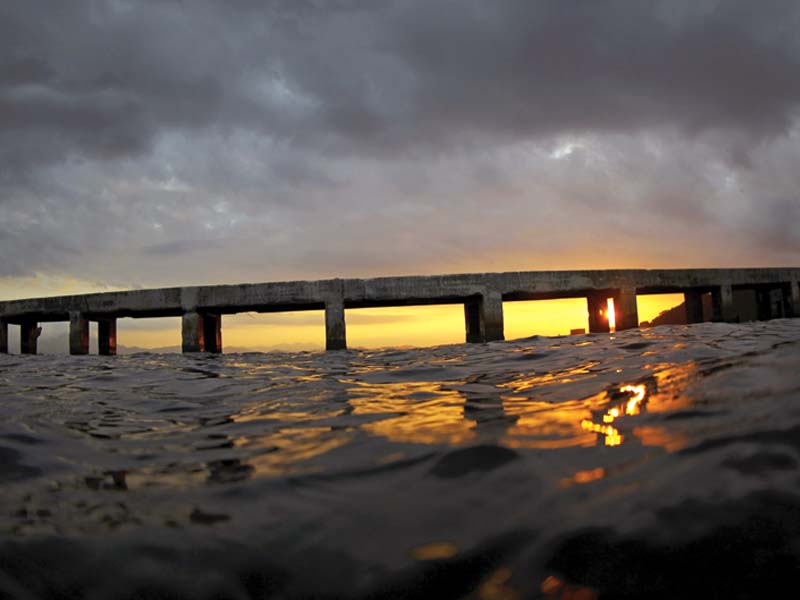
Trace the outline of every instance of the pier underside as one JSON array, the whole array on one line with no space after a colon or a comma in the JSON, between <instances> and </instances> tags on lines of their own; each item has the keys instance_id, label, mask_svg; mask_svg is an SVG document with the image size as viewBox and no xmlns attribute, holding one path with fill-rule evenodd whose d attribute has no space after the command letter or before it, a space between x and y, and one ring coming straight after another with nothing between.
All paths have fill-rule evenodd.
<instances>
[{"instance_id":1,"label":"pier underside","mask_svg":"<svg viewBox=\"0 0 800 600\"><path fill-rule=\"evenodd\" d=\"M70 354L89 354L90 322L97 322L98 350L101 355L117 354L117 318L182 317L182 352L222 353L222 315L244 312L275 312L324 310L326 346L327 350L347 349L346 309L443 304L460 304L464 307L465 340L473 344L504 340L503 302L573 298L586 298L589 332L602 333L611 331L609 307L613 306L616 331L638 327L637 295L677 293L684 294L687 324L704 320L703 295L710 295L711 321L761 320L800 316L800 268L758 269L632 270L522 272L360 279L345 279L153 289L0 302L0 353L8 353L9 324L20 325L20 352L35 355L42 322L68 321Z\"/></svg>"}]
</instances>

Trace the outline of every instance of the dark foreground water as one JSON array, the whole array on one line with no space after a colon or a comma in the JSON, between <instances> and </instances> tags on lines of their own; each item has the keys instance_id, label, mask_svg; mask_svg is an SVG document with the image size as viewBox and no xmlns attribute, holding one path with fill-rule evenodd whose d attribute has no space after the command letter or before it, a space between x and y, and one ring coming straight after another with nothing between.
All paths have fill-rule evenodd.
<instances>
[{"instance_id":1,"label":"dark foreground water","mask_svg":"<svg viewBox=\"0 0 800 600\"><path fill-rule=\"evenodd\" d=\"M138 355L114 357L0 356L0 598L213 598L392 597L510 599L533 597L584 600L594 598L791 598L800 590L800 319L739 325L709 324L566 338L533 338L511 342L402 351L196 356Z\"/></svg>"}]
</instances>

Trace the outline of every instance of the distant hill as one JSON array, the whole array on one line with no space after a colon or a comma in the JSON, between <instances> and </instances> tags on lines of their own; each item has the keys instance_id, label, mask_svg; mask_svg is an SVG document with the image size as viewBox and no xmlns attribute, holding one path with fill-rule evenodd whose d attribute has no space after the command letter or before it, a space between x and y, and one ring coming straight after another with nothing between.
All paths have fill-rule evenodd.
<instances>
[{"instance_id":1,"label":"distant hill","mask_svg":"<svg viewBox=\"0 0 800 600\"><path fill-rule=\"evenodd\" d=\"M686 316L686 311L685 302L680 304L662 312L650 321L644 321L639 324L643 327L649 327L661 325L679 325L687 323ZM705 294L702 296L703 306L704 317L709 318L712 313L712 308L710 294Z\"/></svg>"}]
</instances>

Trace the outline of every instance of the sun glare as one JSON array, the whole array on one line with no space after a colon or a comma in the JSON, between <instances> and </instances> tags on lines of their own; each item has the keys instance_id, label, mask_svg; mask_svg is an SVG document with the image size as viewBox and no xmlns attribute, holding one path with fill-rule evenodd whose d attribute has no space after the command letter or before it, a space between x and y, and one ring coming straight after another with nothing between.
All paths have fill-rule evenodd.
<instances>
[{"instance_id":1,"label":"sun glare","mask_svg":"<svg viewBox=\"0 0 800 600\"><path fill-rule=\"evenodd\" d=\"M610 331L615 331L616 327L615 311L613 298L608 298L607 303L607 315Z\"/></svg>"}]
</instances>

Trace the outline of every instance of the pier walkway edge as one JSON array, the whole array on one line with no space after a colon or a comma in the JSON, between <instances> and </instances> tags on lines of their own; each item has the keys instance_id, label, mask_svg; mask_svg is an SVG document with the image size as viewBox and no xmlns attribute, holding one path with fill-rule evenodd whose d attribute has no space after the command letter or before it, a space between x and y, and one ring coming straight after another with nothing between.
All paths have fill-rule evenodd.
<instances>
[{"instance_id":1,"label":"pier walkway edge","mask_svg":"<svg viewBox=\"0 0 800 600\"><path fill-rule=\"evenodd\" d=\"M756 318L800 317L800 268L730 268L722 269L651 269L544 271L338 279L162 288L14 300L0 302L0 352L8 353L9 324L20 326L20 352L35 355L41 322L69 321L69 353L77 355L89 353L89 322L97 322L99 354L116 355L117 318L182 317L182 352L222 352L222 315L244 312L283 312L325 310L326 349L334 351L347 348L345 310L355 308L447 304L463 304L466 342L481 343L504 339L503 302L586 297L590 333L610 331L606 300L613 297L617 331L638 326L636 295L684 293L687 324L704 321L702 294L711 294L712 321L739 321L742 298L749 298Z\"/></svg>"}]
</instances>

